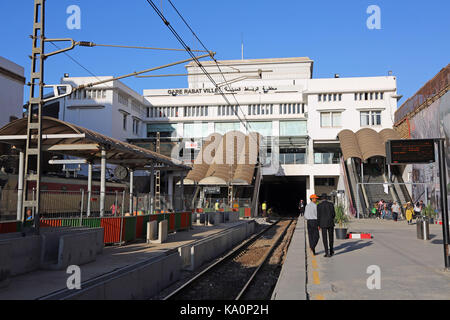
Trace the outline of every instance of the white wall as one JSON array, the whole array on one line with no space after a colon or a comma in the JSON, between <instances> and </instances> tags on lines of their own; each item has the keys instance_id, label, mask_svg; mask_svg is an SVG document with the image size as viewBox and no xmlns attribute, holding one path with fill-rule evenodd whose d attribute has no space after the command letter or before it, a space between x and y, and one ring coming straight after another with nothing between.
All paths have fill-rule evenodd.
<instances>
[{"instance_id":1,"label":"white wall","mask_svg":"<svg viewBox=\"0 0 450 320\"><path fill-rule=\"evenodd\" d=\"M10 117L22 118L22 112L24 97L24 83L0 72L0 128L10 122ZM4 58L0 57L0 67L5 69L21 77L24 77L24 68Z\"/></svg>"}]
</instances>

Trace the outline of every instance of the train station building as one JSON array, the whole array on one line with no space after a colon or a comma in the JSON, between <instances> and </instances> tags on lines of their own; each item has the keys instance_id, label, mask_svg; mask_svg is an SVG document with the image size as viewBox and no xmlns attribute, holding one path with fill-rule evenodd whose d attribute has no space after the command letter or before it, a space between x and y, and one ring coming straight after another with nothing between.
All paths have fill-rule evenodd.
<instances>
[{"instance_id":1,"label":"train station building","mask_svg":"<svg viewBox=\"0 0 450 320\"><path fill-rule=\"evenodd\" d=\"M340 159L342 154L338 134L345 129L355 132L365 128L373 129L377 133L386 128L392 129L398 99L396 77L391 75L372 77L342 77L337 74L329 78L313 78L314 61L306 57L233 60L202 62L203 66L221 89L216 88L195 63L186 64L188 83L187 87L144 90L142 96L118 81L80 91L64 99L64 103L60 103L59 118L88 128L95 127L98 132L154 150L158 134L161 153L177 157L185 163L194 163L204 144L212 134L222 135L236 131L246 135L252 132L259 133L262 138L260 162L262 180L260 185L259 202L266 201L285 210L294 210L299 200L308 198L312 194L328 194L345 189ZM76 85L92 82L93 78L64 78L61 83ZM171 183L179 183L179 177L171 177ZM207 183L205 179L200 185L211 186L211 178ZM226 198L226 191L222 190L220 194ZM187 185L192 181L185 180Z\"/></svg>"}]
</instances>

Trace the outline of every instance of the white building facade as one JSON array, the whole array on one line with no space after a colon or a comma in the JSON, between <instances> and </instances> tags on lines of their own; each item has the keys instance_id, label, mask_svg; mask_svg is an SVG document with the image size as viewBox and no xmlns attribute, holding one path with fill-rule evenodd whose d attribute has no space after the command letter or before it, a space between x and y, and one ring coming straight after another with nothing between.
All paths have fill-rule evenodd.
<instances>
[{"instance_id":1,"label":"white building facade","mask_svg":"<svg viewBox=\"0 0 450 320\"><path fill-rule=\"evenodd\" d=\"M64 99L63 106L60 110L60 119L91 129L120 140L149 141L154 143L158 131L163 141L171 141L173 146L187 139L201 144L208 135L238 130L246 134L250 131L259 132L267 142L267 159L262 171L263 177L266 181L283 177L294 179L300 186L302 197L308 199L311 194L319 194L344 189L340 163L340 150L337 134L345 128L355 132L363 128L372 128L378 132L385 128L392 128L397 107L397 85L395 76L344 78L313 79L313 61L307 57L292 58L219 61L219 67L213 62L202 62L203 66L223 91L225 99L195 63L191 63L186 66L188 73L188 88L147 89L140 95L119 81L115 81L79 91ZM94 78L64 78L61 82L75 86L107 79L107 77ZM184 160L191 161L195 155L194 151L191 156L182 155Z\"/></svg>"},{"instance_id":2,"label":"white building facade","mask_svg":"<svg viewBox=\"0 0 450 320\"><path fill-rule=\"evenodd\" d=\"M0 106L1 110L0 115L0 127L4 126L13 120L20 118L22 118L23 111L22 109L23 105L25 80L24 73L24 68L7 59L0 57Z\"/></svg>"},{"instance_id":3,"label":"white building facade","mask_svg":"<svg viewBox=\"0 0 450 320\"><path fill-rule=\"evenodd\" d=\"M150 105L148 124L148 138L156 131L164 131L174 138L193 138L199 140L214 132L223 134L232 130L239 130L246 134L250 131L256 131L269 139L268 156L269 160L263 170L264 177L269 181L271 176L297 177L306 187L306 198L315 193L329 193L334 190L344 189L339 161L340 151L337 135L342 129L349 129L355 132L362 128L370 127L378 132L385 128L392 128L397 107L397 88L395 76L376 77L312 79L313 61L308 58L270 59L219 61L220 68L213 62L202 63L225 94L231 107L196 65L192 63L187 66L189 88L152 90L144 90L144 96Z\"/></svg>"}]
</instances>

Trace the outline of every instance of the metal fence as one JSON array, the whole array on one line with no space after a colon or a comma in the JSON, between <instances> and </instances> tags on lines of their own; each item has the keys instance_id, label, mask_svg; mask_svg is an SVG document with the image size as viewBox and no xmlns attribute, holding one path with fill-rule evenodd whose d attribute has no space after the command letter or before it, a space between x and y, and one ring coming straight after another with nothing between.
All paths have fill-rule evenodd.
<instances>
[{"instance_id":1,"label":"metal fence","mask_svg":"<svg viewBox=\"0 0 450 320\"><path fill-rule=\"evenodd\" d=\"M40 216L45 219L58 218L93 217L99 217L101 213L100 202L101 195L99 191L89 193L82 189L80 191L42 190L40 204ZM172 204L167 195L161 195L159 199L160 205L160 210L155 210L156 199L149 194L137 194L131 197L129 192L109 192L105 193L104 217L113 216L147 214L155 211L158 213L182 209L182 200L174 197ZM2 189L0 193L0 221L12 221L17 220L17 190ZM33 200L36 196L36 192L34 189L29 191L28 197ZM185 208L189 208L189 201L185 201ZM33 218L35 215L34 209L30 209Z\"/></svg>"},{"instance_id":2,"label":"metal fence","mask_svg":"<svg viewBox=\"0 0 450 320\"><path fill-rule=\"evenodd\" d=\"M443 69L431 80L426 83L414 96L410 98L396 111L395 116L395 123L396 123L404 119L408 114L412 112L423 104L427 99L431 98L447 87L449 85L450 71L450 65L448 65Z\"/></svg>"},{"instance_id":3,"label":"metal fence","mask_svg":"<svg viewBox=\"0 0 450 320\"><path fill-rule=\"evenodd\" d=\"M209 197L211 198L205 198L205 200L202 206L204 208L215 208L215 204L218 200L220 208L226 209L225 208L230 208L230 204L228 202L228 198L213 198ZM251 198L235 198L236 199L233 199L232 207L236 206L240 208L246 208L244 207L250 208L251 206Z\"/></svg>"}]
</instances>

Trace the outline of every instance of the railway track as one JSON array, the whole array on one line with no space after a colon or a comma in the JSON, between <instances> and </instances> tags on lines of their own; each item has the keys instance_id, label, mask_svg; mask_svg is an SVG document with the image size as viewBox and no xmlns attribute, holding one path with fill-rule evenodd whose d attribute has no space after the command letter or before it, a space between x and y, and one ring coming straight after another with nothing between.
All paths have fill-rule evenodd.
<instances>
[{"instance_id":1,"label":"railway track","mask_svg":"<svg viewBox=\"0 0 450 320\"><path fill-rule=\"evenodd\" d=\"M267 227L238 246L177 289L162 299L165 300L244 300L249 289L254 285L255 281L259 276L264 266L282 240L284 239L289 229L296 219L281 219L272 224Z\"/></svg>"}]
</instances>

